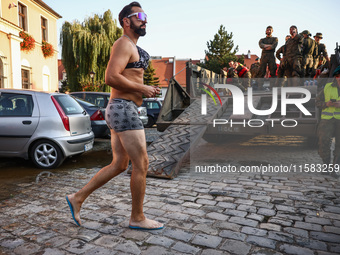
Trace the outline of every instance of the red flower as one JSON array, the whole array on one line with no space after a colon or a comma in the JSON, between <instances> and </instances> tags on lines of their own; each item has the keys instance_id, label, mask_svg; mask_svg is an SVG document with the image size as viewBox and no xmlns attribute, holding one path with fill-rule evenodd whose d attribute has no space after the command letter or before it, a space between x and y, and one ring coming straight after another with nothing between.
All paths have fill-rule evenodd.
<instances>
[{"instance_id":1,"label":"red flower","mask_svg":"<svg viewBox=\"0 0 340 255\"><path fill-rule=\"evenodd\" d=\"M54 49L52 45L47 42L43 40L42 43L42 51L45 58L50 57L52 57L54 54Z\"/></svg>"},{"instance_id":2,"label":"red flower","mask_svg":"<svg viewBox=\"0 0 340 255\"><path fill-rule=\"evenodd\" d=\"M35 45L35 41L33 37L23 31L22 30L19 34L20 37L23 38L23 42L20 43L21 49L23 51L29 52L30 51L34 49Z\"/></svg>"}]
</instances>

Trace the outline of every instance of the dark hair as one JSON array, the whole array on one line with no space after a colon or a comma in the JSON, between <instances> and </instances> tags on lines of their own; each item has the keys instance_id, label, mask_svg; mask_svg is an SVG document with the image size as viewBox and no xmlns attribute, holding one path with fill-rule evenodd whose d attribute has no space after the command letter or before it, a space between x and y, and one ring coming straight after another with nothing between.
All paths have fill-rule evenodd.
<instances>
[{"instance_id":1,"label":"dark hair","mask_svg":"<svg viewBox=\"0 0 340 255\"><path fill-rule=\"evenodd\" d=\"M119 14L119 22L122 27L123 27L123 18L127 17L128 15L132 14L132 7L137 7L142 8L140 4L137 2L131 2L131 3L127 5L123 8Z\"/></svg>"},{"instance_id":2,"label":"dark hair","mask_svg":"<svg viewBox=\"0 0 340 255\"><path fill-rule=\"evenodd\" d=\"M266 29L270 28L273 29L273 27L272 26L268 26Z\"/></svg>"},{"instance_id":3,"label":"dark hair","mask_svg":"<svg viewBox=\"0 0 340 255\"><path fill-rule=\"evenodd\" d=\"M293 25L289 28L295 28L297 31L297 27L294 25Z\"/></svg>"}]
</instances>

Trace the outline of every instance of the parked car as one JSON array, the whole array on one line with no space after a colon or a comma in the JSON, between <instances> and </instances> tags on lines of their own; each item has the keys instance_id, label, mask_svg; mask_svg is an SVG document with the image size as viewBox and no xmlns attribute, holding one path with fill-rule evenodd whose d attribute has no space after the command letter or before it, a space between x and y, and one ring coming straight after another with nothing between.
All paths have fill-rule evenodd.
<instances>
[{"instance_id":1,"label":"parked car","mask_svg":"<svg viewBox=\"0 0 340 255\"><path fill-rule=\"evenodd\" d=\"M91 124L90 117L78 103L70 96L65 94L41 92L29 90L0 89L0 157L19 157L31 160L38 168L50 169L58 167L67 157L79 154L92 149L94 140L94 135L91 129Z\"/></svg>"},{"instance_id":2,"label":"parked car","mask_svg":"<svg viewBox=\"0 0 340 255\"><path fill-rule=\"evenodd\" d=\"M101 138L108 137L110 133L110 131L105 120L105 108L101 108L91 103L76 97L74 97L79 104L83 107L90 116L92 130L96 138Z\"/></svg>"},{"instance_id":3,"label":"parked car","mask_svg":"<svg viewBox=\"0 0 340 255\"><path fill-rule=\"evenodd\" d=\"M156 122L162 106L161 100L157 98L146 98L142 100L144 101L143 102L142 106L146 107L147 110L148 122L145 126L148 127L152 127Z\"/></svg>"},{"instance_id":4,"label":"parked car","mask_svg":"<svg viewBox=\"0 0 340 255\"><path fill-rule=\"evenodd\" d=\"M94 104L102 108L106 108L108 103L110 99L110 93L106 92L95 92L85 91L81 91L79 92L71 92L70 95L74 96ZM146 126L148 122L147 109L143 106L139 107L138 106L138 111L139 117L141 120L144 126Z\"/></svg>"}]
</instances>

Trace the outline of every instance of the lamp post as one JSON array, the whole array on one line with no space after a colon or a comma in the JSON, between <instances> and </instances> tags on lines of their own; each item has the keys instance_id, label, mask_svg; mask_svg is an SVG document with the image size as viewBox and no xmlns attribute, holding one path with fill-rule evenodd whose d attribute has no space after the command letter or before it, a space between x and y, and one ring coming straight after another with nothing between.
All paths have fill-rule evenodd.
<instances>
[{"instance_id":1,"label":"lamp post","mask_svg":"<svg viewBox=\"0 0 340 255\"><path fill-rule=\"evenodd\" d=\"M92 84L94 87L94 78L95 72L93 70L89 73L92 80Z\"/></svg>"}]
</instances>

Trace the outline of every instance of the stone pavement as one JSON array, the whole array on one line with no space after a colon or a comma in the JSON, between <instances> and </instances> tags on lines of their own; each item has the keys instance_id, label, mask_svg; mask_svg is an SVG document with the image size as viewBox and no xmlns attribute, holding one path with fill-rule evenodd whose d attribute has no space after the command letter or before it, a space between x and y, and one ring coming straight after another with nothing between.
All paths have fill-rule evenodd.
<instances>
[{"instance_id":1,"label":"stone pavement","mask_svg":"<svg viewBox=\"0 0 340 255\"><path fill-rule=\"evenodd\" d=\"M264 174L230 174L217 177L200 174L192 174L189 164L184 166L177 178L170 180L148 178L144 208L147 216L165 223L165 229L156 231L138 231L128 229L131 200L129 185L129 175L124 173L93 193L85 202L81 213L83 227L77 227L73 221L64 195L78 191L100 168L82 169L59 173L38 183L21 184L19 194L10 199L0 202L0 254L153 254L157 255L168 254L278 254L312 254L317 255L340 254L340 178L326 174L292 175ZM276 153L281 150L286 151L293 157L298 151L306 156L316 158L316 151L283 147L276 147ZM252 160L259 159L254 154L264 152L257 147L239 147L233 145L234 151L240 150ZM205 150L218 155L219 148L215 149L211 144L203 143L195 155L200 158ZM269 154L274 149L266 149L267 162L277 161ZM237 155L227 155L232 158Z\"/></svg>"}]
</instances>

